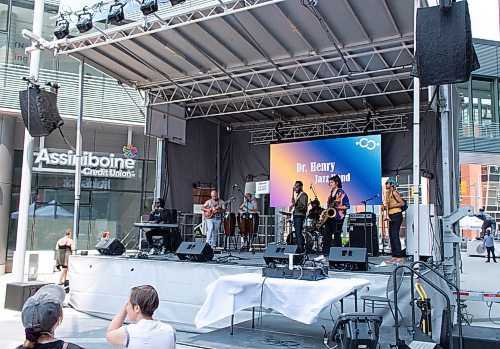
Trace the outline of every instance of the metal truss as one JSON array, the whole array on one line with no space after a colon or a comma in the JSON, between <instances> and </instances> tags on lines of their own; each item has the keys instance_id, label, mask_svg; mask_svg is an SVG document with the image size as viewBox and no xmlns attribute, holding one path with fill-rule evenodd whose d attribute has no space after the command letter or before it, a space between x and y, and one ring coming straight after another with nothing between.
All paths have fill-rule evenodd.
<instances>
[{"instance_id":1,"label":"metal truss","mask_svg":"<svg viewBox=\"0 0 500 349\"><path fill-rule=\"evenodd\" d=\"M407 124L406 120L411 111L387 115L372 116L368 122L366 117L325 122L320 123L285 126L278 129L276 127L267 129L255 130L250 130L250 144L264 144L297 140L347 135L396 132L407 130Z\"/></svg>"},{"instance_id":2,"label":"metal truss","mask_svg":"<svg viewBox=\"0 0 500 349\"><path fill-rule=\"evenodd\" d=\"M395 72L406 72L403 77L407 77L411 62L400 62L402 54L413 48L413 44L405 44L401 38L390 43L398 46L354 54L346 55L347 59L354 60L360 58L368 60L366 66L352 73L346 74L345 64L339 56L328 58L328 54L306 57L289 61L277 62L275 66L253 67L243 72L239 71L232 72L228 70L228 74L215 74L198 78L191 78L184 80L175 80L176 84L161 82L149 83L138 88L150 88L150 100L152 105L185 102L189 105L193 103L199 103L227 97L244 96L256 98L263 93L270 93L277 90L298 88L303 89L318 89L318 86L325 86L329 83L344 83L352 86L350 82L373 75L389 74L396 77ZM397 53L393 62L384 62L387 66L381 69L373 69L372 64L382 53ZM339 70L334 68L334 63L342 63Z\"/></svg>"},{"instance_id":3,"label":"metal truss","mask_svg":"<svg viewBox=\"0 0 500 349\"><path fill-rule=\"evenodd\" d=\"M76 37L77 38L56 40L49 43L49 49L55 49L55 55L65 55L109 44L132 39L141 36L172 29L232 14L278 3L286 0L230 0L228 1L220 1L204 8L193 10L187 13L168 16L164 18L150 17L132 23L93 33Z\"/></svg>"}]
</instances>

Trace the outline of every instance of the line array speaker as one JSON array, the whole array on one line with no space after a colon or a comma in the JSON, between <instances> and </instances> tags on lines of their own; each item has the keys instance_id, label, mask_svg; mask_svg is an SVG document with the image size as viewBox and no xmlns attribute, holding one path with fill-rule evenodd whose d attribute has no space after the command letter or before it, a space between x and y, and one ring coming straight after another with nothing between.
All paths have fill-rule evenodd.
<instances>
[{"instance_id":1,"label":"line array speaker","mask_svg":"<svg viewBox=\"0 0 500 349\"><path fill-rule=\"evenodd\" d=\"M64 124L57 107L57 94L37 88L30 87L26 90L23 90L19 92L21 114L23 119L24 124L31 136L36 137L48 136L57 128L58 128Z\"/></svg>"}]
</instances>

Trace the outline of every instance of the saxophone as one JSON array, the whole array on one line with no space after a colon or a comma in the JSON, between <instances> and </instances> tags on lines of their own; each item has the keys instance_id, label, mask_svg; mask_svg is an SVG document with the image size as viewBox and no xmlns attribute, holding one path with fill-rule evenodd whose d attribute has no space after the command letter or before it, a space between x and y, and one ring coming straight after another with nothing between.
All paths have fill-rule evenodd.
<instances>
[{"instance_id":1,"label":"saxophone","mask_svg":"<svg viewBox=\"0 0 500 349\"><path fill-rule=\"evenodd\" d=\"M336 216L337 212L336 206L337 207L339 203L337 200L336 195L337 197L337 191L334 195L334 199L331 205L324 211L323 212L319 223L317 223L317 227L318 229L322 228L325 223L330 219L332 219Z\"/></svg>"}]
</instances>

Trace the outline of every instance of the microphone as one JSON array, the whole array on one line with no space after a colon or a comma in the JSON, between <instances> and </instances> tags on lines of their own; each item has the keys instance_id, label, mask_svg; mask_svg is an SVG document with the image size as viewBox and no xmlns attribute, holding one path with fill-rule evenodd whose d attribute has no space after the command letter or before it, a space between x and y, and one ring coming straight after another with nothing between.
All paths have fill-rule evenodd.
<instances>
[{"instance_id":1,"label":"microphone","mask_svg":"<svg viewBox=\"0 0 500 349\"><path fill-rule=\"evenodd\" d=\"M378 198L379 196L379 194L375 194L374 196L373 194L373 198Z\"/></svg>"},{"instance_id":2,"label":"microphone","mask_svg":"<svg viewBox=\"0 0 500 349\"><path fill-rule=\"evenodd\" d=\"M237 183L236 185L235 183L232 187L233 189L238 187Z\"/></svg>"}]
</instances>

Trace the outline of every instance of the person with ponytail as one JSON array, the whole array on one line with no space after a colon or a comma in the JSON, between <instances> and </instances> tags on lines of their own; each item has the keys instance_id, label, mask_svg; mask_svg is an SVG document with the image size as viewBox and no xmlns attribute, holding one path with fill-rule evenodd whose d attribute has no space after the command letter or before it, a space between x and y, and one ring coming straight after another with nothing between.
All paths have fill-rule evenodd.
<instances>
[{"instance_id":1,"label":"person with ponytail","mask_svg":"<svg viewBox=\"0 0 500 349\"><path fill-rule=\"evenodd\" d=\"M62 307L65 296L65 291L61 286L55 285L46 285L41 288L31 297L26 302L23 307L21 315L23 325L25 328L25 340L24 344L17 347L16 349L83 349L82 347L56 338L54 333L56 329L61 323L63 319L63 312Z\"/></svg>"}]
</instances>

